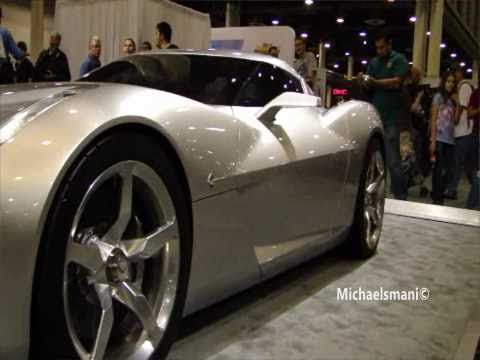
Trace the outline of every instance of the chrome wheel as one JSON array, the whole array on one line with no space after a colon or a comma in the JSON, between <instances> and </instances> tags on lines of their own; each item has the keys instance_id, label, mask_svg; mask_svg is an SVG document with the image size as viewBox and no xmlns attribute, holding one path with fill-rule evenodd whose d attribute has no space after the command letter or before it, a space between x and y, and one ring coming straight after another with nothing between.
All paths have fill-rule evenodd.
<instances>
[{"instance_id":1,"label":"chrome wheel","mask_svg":"<svg viewBox=\"0 0 480 360\"><path fill-rule=\"evenodd\" d=\"M136 161L123 161L109 168L97 177L86 192L75 215L66 250L63 285L64 309L69 335L81 360L112 359L148 359L159 345L167 328L175 304L180 268L180 239L174 205L167 188L157 173L147 165Z\"/></svg>"},{"instance_id":2,"label":"chrome wheel","mask_svg":"<svg viewBox=\"0 0 480 360\"><path fill-rule=\"evenodd\" d=\"M365 227L367 247L374 250L378 243L380 237L383 220L385 200L385 167L383 155L381 154L380 150L375 150L371 156L368 166L366 175L365 186L364 207L363 212Z\"/></svg>"}]
</instances>

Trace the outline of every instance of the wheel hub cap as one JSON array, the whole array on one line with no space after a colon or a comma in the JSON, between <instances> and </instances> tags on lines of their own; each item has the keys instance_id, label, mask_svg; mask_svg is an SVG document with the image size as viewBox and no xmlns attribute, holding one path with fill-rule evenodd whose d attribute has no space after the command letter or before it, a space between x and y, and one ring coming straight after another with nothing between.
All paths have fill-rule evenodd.
<instances>
[{"instance_id":1,"label":"wheel hub cap","mask_svg":"<svg viewBox=\"0 0 480 360\"><path fill-rule=\"evenodd\" d=\"M113 250L107 260L106 265L107 278L109 282L115 284L123 282L132 280L132 267L125 254L118 248Z\"/></svg>"}]
</instances>

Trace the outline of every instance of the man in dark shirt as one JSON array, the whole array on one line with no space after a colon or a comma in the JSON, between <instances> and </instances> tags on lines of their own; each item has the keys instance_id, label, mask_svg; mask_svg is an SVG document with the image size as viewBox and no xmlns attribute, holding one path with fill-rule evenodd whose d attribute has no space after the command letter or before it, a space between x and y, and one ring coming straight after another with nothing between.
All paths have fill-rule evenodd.
<instances>
[{"instance_id":1,"label":"man in dark shirt","mask_svg":"<svg viewBox=\"0 0 480 360\"><path fill-rule=\"evenodd\" d=\"M166 22L161 22L157 24L157 47L160 49L176 49L179 47L176 45L171 43L172 31L171 26Z\"/></svg>"},{"instance_id":2,"label":"man in dark shirt","mask_svg":"<svg viewBox=\"0 0 480 360\"><path fill-rule=\"evenodd\" d=\"M15 72L16 82L19 83L31 82L34 78L34 69L33 65L30 60L26 56L24 58L18 61L15 65ZM25 42L21 41L16 44L24 53L27 53L27 47Z\"/></svg>"},{"instance_id":3,"label":"man in dark shirt","mask_svg":"<svg viewBox=\"0 0 480 360\"><path fill-rule=\"evenodd\" d=\"M467 208L472 209L478 209L480 202L480 177L480 173L479 169L480 165L480 88L477 88L471 95L468 108L468 116L473 122L472 139L473 143L472 148L472 154L471 165L474 167L470 170L472 174L471 188L467 200Z\"/></svg>"},{"instance_id":4,"label":"man in dark shirt","mask_svg":"<svg viewBox=\"0 0 480 360\"><path fill-rule=\"evenodd\" d=\"M10 61L10 56L13 56L17 60L23 59L26 55L22 50L18 48L9 30L1 25L2 13L2 9L0 6L0 84L5 84L12 83L14 79L14 70L12 65Z\"/></svg>"},{"instance_id":5,"label":"man in dark shirt","mask_svg":"<svg viewBox=\"0 0 480 360\"><path fill-rule=\"evenodd\" d=\"M61 36L59 33L55 33L50 36L50 44L49 48L41 52L35 66L35 81L70 81L71 78L69 66L67 57L59 48L61 41Z\"/></svg>"},{"instance_id":6,"label":"man in dark shirt","mask_svg":"<svg viewBox=\"0 0 480 360\"><path fill-rule=\"evenodd\" d=\"M81 64L80 73L80 77L81 77L97 68L101 66L100 58L101 52L101 42L99 36L93 36L89 43L89 54L86 60Z\"/></svg>"},{"instance_id":7,"label":"man in dark shirt","mask_svg":"<svg viewBox=\"0 0 480 360\"><path fill-rule=\"evenodd\" d=\"M386 33L382 33L376 36L375 41L376 50L378 56L371 60L367 70L369 77L364 82L365 85L373 90L373 96L372 103L377 109L381 117L385 132L385 148L387 164L390 172L391 182L391 190L396 199L406 200L408 192L407 181L401 168L400 155L400 131L399 126L405 103L402 91L403 81L408 72L408 63L404 56L392 50L392 43L390 35Z\"/></svg>"}]
</instances>

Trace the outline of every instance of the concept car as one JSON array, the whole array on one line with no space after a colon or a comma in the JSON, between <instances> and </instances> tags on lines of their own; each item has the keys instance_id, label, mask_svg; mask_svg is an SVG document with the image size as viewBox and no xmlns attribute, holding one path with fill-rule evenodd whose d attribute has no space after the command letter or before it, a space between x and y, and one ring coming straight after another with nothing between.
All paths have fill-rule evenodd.
<instances>
[{"instance_id":1,"label":"concept car","mask_svg":"<svg viewBox=\"0 0 480 360\"><path fill-rule=\"evenodd\" d=\"M204 52L174 50L139 54L115 61L85 76L78 82L0 86L0 278L3 289L0 299L0 359L136 359L165 358L183 317L343 243L353 256L366 257L374 254L381 233L385 191L383 132L377 111L367 102L349 101L327 110L290 66L278 59L256 54L212 51Z\"/></svg>"}]
</instances>

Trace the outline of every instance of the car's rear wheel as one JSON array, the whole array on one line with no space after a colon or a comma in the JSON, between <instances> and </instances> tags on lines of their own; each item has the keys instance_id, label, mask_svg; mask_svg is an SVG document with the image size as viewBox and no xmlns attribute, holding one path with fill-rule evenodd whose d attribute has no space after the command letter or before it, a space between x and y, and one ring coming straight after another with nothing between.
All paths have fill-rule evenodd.
<instances>
[{"instance_id":1,"label":"car's rear wheel","mask_svg":"<svg viewBox=\"0 0 480 360\"><path fill-rule=\"evenodd\" d=\"M358 258L367 258L373 255L376 251L381 234L383 221L385 200L386 177L384 153L381 142L377 138L373 138L369 143L361 176L357 199L353 225L348 244L351 255Z\"/></svg>"},{"instance_id":2,"label":"car's rear wheel","mask_svg":"<svg viewBox=\"0 0 480 360\"><path fill-rule=\"evenodd\" d=\"M69 180L62 185L48 220L37 269L33 309L32 357L40 359L70 357L88 360L101 359L137 359L164 358L174 340L182 314L186 296L191 250L191 224L187 197L174 164L165 151L149 136L132 133L119 133L110 136L90 148L70 173Z\"/></svg>"}]
</instances>

